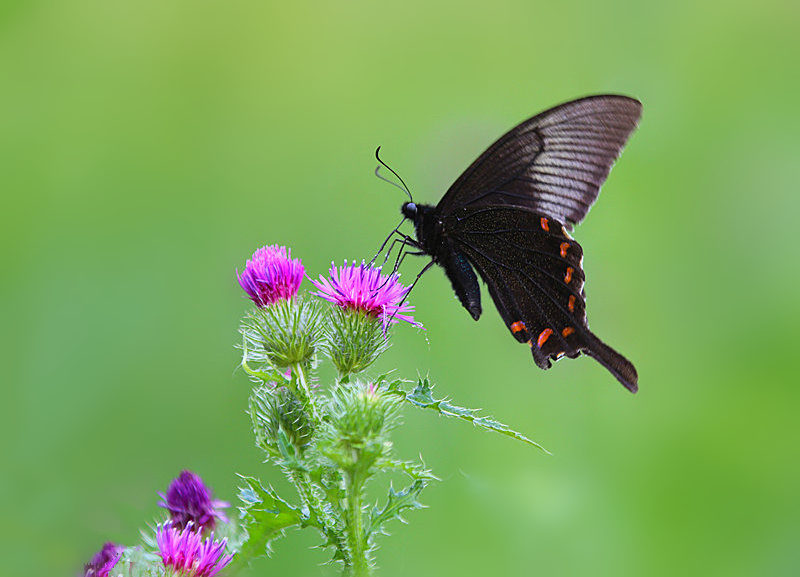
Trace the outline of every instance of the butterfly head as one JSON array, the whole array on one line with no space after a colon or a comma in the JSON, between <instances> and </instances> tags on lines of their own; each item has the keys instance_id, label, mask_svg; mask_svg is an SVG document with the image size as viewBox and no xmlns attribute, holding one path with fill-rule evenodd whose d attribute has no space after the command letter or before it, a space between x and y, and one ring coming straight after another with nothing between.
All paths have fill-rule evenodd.
<instances>
[{"instance_id":1,"label":"butterfly head","mask_svg":"<svg viewBox=\"0 0 800 577\"><path fill-rule=\"evenodd\" d=\"M402 214L407 218L414 221L417 215L417 205L413 202L406 202L402 205L401 210Z\"/></svg>"}]
</instances>

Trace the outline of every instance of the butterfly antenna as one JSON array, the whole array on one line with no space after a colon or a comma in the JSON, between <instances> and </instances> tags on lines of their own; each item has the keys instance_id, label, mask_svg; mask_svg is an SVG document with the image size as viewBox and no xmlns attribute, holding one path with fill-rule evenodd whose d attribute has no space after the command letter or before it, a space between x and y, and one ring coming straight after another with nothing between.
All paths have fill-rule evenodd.
<instances>
[{"instance_id":1,"label":"butterfly antenna","mask_svg":"<svg viewBox=\"0 0 800 577\"><path fill-rule=\"evenodd\" d=\"M410 191L408 187L400 175L390 167L380 158L379 154L381 146L376 149L375 155L378 162L388 170L395 176L396 176L402 185L402 187L399 185L390 181L379 174L379 168L381 167L376 167L375 174L380 179L390 183L404 191L408 195L409 199L413 202L413 198Z\"/></svg>"}]
</instances>

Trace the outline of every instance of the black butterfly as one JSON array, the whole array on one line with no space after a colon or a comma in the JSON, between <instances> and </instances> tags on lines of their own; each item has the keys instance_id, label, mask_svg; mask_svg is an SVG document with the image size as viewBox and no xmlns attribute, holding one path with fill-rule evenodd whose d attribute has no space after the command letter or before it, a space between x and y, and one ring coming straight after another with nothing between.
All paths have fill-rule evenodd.
<instances>
[{"instance_id":1,"label":"black butterfly","mask_svg":"<svg viewBox=\"0 0 800 577\"><path fill-rule=\"evenodd\" d=\"M583 249L566 231L583 220L641 115L641 102L619 95L597 95L568 102L543 112L517 125L480 155L454 183L436 206L405 202L401 213L414 224L417 240L403 235L401 245L415 247L419 253L433 257L423 272L435 263L443 267L459 300L476 321L481 315L480 290L475 270L486 283L496 307L515 339L529 344L536 364L544 370L563 356L574 358L584 353L598 360L629 390L636 393L638 377L634 365L588 330L582 264Z\"/></svg>"}]
</instances>

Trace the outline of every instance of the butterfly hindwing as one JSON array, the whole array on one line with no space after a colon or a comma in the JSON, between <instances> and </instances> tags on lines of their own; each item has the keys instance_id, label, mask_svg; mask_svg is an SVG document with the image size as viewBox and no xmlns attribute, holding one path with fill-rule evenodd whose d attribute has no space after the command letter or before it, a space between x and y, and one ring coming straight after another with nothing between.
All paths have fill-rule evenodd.
<instances>
[{"instance_id":1,"label":"butterfly hindwing","mask_svg":"<svg viewBox=\"0 0 800 577\"><path fill-rule=\"evenodd\" d=\"M566 356L575 358L583 351L596 358L610 370L628 389L635 390L637 377L632 365L600 340L589 330L585 312L585 298L583 288L585 277L582 267L583 251L579 244L568 236L560 222L528 210L511 207L463 208L443 221L443 232L476 269L485 282L501 316L517 341L529 343L536 364L542 368L549 368L552 360Z\"/></svg>"}]
</instances>

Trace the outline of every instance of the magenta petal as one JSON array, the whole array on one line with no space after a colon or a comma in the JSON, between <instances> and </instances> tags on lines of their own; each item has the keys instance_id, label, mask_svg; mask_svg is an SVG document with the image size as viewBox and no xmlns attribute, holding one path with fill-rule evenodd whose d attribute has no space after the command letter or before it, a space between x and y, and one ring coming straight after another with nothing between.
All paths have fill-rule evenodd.
<instances>
[{"instance_id":1,"label":"magenta petal","mask_svg":"<svg viewBox=\"0 0 800 577\"><path fill-rule=\"evenodd\" d=\"M404 302L405 297L410 289L400 283L397 275L381 275L381 268L375 268L362 263L358 265L354 263L348 265L346 260L344 266L338 268L332 263L329 278L320 276L318 281L310 281L318 289L313 294L342 307L363 311L377 318L381 318L384 324L384 328L401 320L418 327L423 326L414 320L410 313L414 312L414 307Z\"/></svg>"},{"instance_id":2,"label":"magenta petal","mask_svg":"<svg viewBox=\"0 0 800 577\"><path fill-rule=\"evenodd\" d=\"M237 268L237 277L239 284L257 306L263 308L281 300L289 300L296 295L302 282L305 272L302 262L298 259L292 259L290 249L277 245L269 245L257 249L246 263L244 271L240 273Z\"/></svg>"},{"instance_id":3,"label":"magenta petal","mask_svg":"<svg viewBox=\"0 0 800 577\"><path fill-rule=\"evenodd\" d=\"M107 542L103 546L99 552L94 555L92 559L84 568L84 573L85 577L108 577L109 573L119 561L125 548L115 543Z\"/></svg>"},{"instance_id":4,"label":"magenta petal","mask_svg":"<svg viewBox=\"0 0 800 577\"><path fill-rule=\"evenodd\" d=\"M206 486L198 475L185 469L170 485L166 494L159 493L163 500L158 505L169 510L171 522L174 527L182 528L190 524L201 530L213 530L218 519L227 523L227 518L220 509L228 507L228 502L213 500L211 490Z\"/></svg>"},{"instance_id":5,"label":"magenta petal","mask_svg":"<svg viewBox=\"0 0 800 577\"><path fill-rule=\"evenodd\" d=\"M234 555L224 555L227 540L215 541L212 535L203 540L200 532L190 524L181 530L167 525L162 525L157 528L156 540L163 565L179 573L188 575L192 577L213 577L231 561Z\"/></svg>"}]
</instances>

